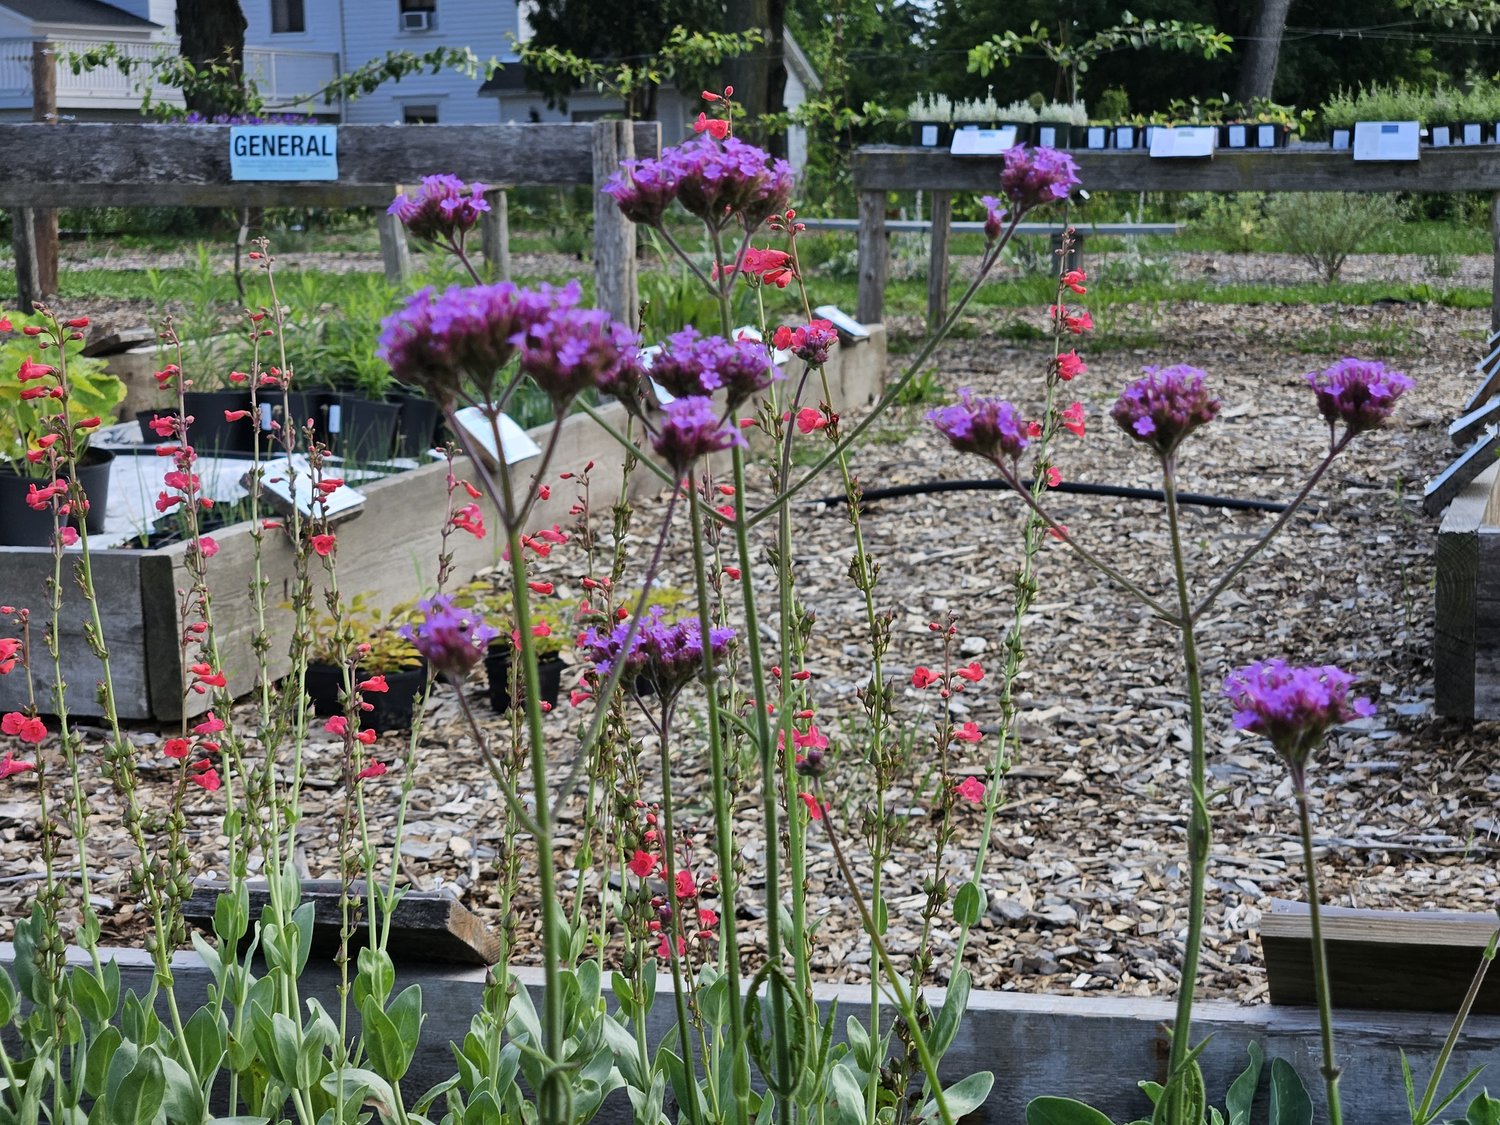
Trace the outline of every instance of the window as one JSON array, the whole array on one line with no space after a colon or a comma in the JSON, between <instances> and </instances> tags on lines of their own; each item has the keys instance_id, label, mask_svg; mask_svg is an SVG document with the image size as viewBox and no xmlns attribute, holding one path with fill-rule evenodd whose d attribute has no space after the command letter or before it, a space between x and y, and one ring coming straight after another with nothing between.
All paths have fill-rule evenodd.
<instances>
[{"instance_id":1,"label":"window","mask_svg":"<svg viewBox=\"0 0 1500 1125\"><path fill-rule=\"evenodd\" d=\"M276 34L299 33L306 31L305 24L304 0L271 0L271 31Z\"/></svg>"},{"instance_id":2,"label":"window","mask_svg":"<svg viewBox=\"0 0 1500 1125\"><path fill-rule=\"evenodd\" d=\"M436 0L400 0L400 29L405 32L416 32L429 31L436 28Z\"/></svg>"},{"instance_id":3,"label":"window","mask_svg":"<svg viewBox=\"0 0 1500 1125\"><path fill-rule=\"evenodd\" d=\"M410 125L437 124L439 119L438 114L438 108L434 103L424 105L404 105L402 109L403 115L402 119L404 124Z\"/></svg>"}]
</instances>

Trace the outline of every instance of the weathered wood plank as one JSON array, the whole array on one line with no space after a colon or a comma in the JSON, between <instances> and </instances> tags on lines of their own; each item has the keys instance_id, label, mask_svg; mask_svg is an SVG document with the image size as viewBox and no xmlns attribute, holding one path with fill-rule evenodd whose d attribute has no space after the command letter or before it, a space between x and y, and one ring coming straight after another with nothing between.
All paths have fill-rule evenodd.
<instances>
[{"instance_id":1,"label":"weathered wood plank","mask_svg":"<svg viewBox=\"0 0 1500 1125\"><path fill-rule=\"evenodd\" d=\"M110 656L113 691L122 713L133 716L149 714L147 635L140 604L142 552L100 551L92 554L92 568L99 601L99 611ZM52 578L54 562L50 548L16 548L4 550L5 566L0 575L0 602L30 609L37 626L36 660L33 666L39 707L45 712L53 710L56 673L40 639L40 625L48 619L50 602L46 584ZM87 610L73 579L79 555L70 552L65 558L62 573L64 601L60 627L62 670L68 708L76 715L99 715L95 688L102 677L102 664L88 647L83 629ZM28 701L24 676L0 676L0 712L22 708Z\"/></svg>"},{"instance_id":2,"label":"weathered wood plank","mask_svg":"<svg viewBox=\"0 0 1500 1125\"><path fill-rule=\"evenodd\" d=\"M1137 151L1076 151L1072 153L1088 190L1171 191L1299 191L1434 192L1465 190L1494 192L1500 181L1500 153L1494 146L1424 150L1420 161L1408 163L1355 163L1347 152L1335 152L1317 145L1276 150L1220 151L1211 159L1190 162L1156 159ZM859 190L939 190L957 192L993 192L999 183L1001 157L956 157L946 152L899 146L865 146L855 151L852 162L854 182Z\"/></svg>"},{"instance_id":3,"label":"weathered wood plank","mask_svg":"<svg viewBox=\"0 0 1500 1125\"><path fill-rule=\"evenodd\" d=\"M32 121L43 124L56 124L58 120L57 93L57 49L45 40L37 40L32 43L31 65L33 94ZM59 227L58 212L55 207L39 207L34 214L34 236L37 272L35 276L37 292L45 297L58 294Z\"/></svg>"},{"instance_id":4,"label":"weathered wood plank","mask_svg":"<svg viewBox=\"0 0 1500 1125\"><path fill-rule=\"evenodd\" d=\"M1434 652L1435 711L1441 715L1460 718L1473 718L1475 702L1475 629L1476 585L1478 577L1478 537L1491 492L1500 476L1500 465L1491 465L1464 489L1449 506L1440 525L1436 553Z\"/></svg>"},{"instance_id":5,"label":"weathered wood plank","mask_svg":"<svg viewBox=\"0 0 1500 1125\"><path fill-rule=\"evenodd\" d=\"M1470 413L1493 397L1500 386L1500 348L1497 348L1475 364L1475 370L1481 374L1481 380L1467 400L1463 409L1464 413Z\"/></svg>"},{"instance_id":6,"label":"weathered wood plank","mask_svg":"<svg viewBox=\"0 0 1500 1125\"><path fill-rule=\"evenodd\" d=\"M1472 716L1476 719L1500 719L1500 527L1493 523L1495 498L1491 494L1487 508L1485 524L1476 533L1474 617L1474 662L1473 671L1474 699Z\"/></svg>"},{"instance_id":7,"label":"weathered wood plank","mask_svg":"<svg viewBox=\"0 0 1500 1125\"><path fill-rule=\"evenodd\" d=\"M231 181L229 170L229 126L67 123L0 125L0 150L17 156L0 169L0 206L176 205L372 205L390 201L396 183L412 183L438 170L466 179L517 186L593 183L592 124L430 125L417 128L395 125L340 125L338 132L339 181L327 183L279 183ZM635 123L632 136L638 154L654 153L659 147L658 123Z\"/></svg>"},{"instance_id":8,"label":"weathered wood plank","mask_svg":"<svg viewBox=\"0 0 1500 1125\"><path fill-rule=\"evenodd\" d=\"M594 197L594 238L595 304L626 325L634 327L639 321L635 224L624 216L612 197L601 192L605 182L618 170L621 163L635 158L634 136L628 122L601 121L593 123L592 162Z\"/></svg>"},{"instance_id":9,"label":"weathered wood plank","mask_svg":"<svg viewBox=\"0 0 1500 1125\"><path fill-rule=\"evenodd\" d=\"M500 959L500 939L486 928L483 921L446 892L408 890L391 911L389 953L398 966L415 963L491 965ZM312 956L328 959L338 951L342 922L342 889L337 880L314 880L301 883L301 901L314 904ZM215 905L228 884L203 880L182 907L183 916L193 924L211 930ZM365 887L362 879L351 885L351 917L358 927L351 937L351 952L365 946L368 933L364 910ZM250 918L257 920L269 902L269 891L264 885L249 887Z\"/></svg>"},{"instance_id":10,"label":"weathered wood plank","mask_svg":"<svg viewBox=\"0 0 1500 1125\"><path fill-rule=\"evenodd\" d=\"M1324 943L1328 954L1330 990L1335 1007L1362 1010L1454 1012L1459 1007L1479 966L1482 953L1500 922L1494 914L1379 911L1323 906L1321 914ZM1262 915L1261 934L1272 1004L1305 1006L1317 1004L1312 974L1310 920L1307 903L1273 900L1271 910ZM1479 1014L1500 1014L1500 976L1485 980L1473 1010Z\"/></svg>"},{"instance_id":11,"label":"weathered wood plank","mask_svg":"<svg viewBox=\"0 0 1500 1125\"><path fill-rule=\"evenodd\" d=\"M1453 444L1462 447L1471 443L1485 427L1494 424L1500 424L1500 398L1494 398L1476 408L1471 409L1452 422L1448 428L1449 437Z\"/></svg>"},{"instance_id":12,"label":"weathered wood plank","mask_svg":"<svg viewBox=\"0 0 1500 1125\"><path fill-rule=\"evenodd\" d=\"M1495 450L1500 446L1500 428L1487 430L1461 455L1427 485L1423 495L1423 509L1429 516L1437 516L1478 476L1493 463Z\"/></svg>"},{"instance_id":13,"label":"weathered wood plank","mask_svg":"<svg viewBox=\"0 0 1500 1125\"><path fill-rule=\"evenodd\" d=\"M11 208L12 232L12 247L15 260L15 275L19 308L29 311L34 303L42 300L44 296L40 282L41 269L36 238L36 208L29 206Z\"/></svg>"},{"instance_id":14,"label":"weathered wood plank","mask_svg":"<svg viewBox=\"0 0 1500 1125\"><path fill-rule=\"evenodd\" d=\"M889 237L884 225L885 215L885 193L881 191L862 191L859 195L859 230L857 242L858 269L856 318L863 323L871 324L883 322L883 300L888 271Z\"/></svg>"},{"instance_id":15,"label":"weathered wood plank","mask_svg":"<svg viewBox=\"0 0 1500 1125\"><path fill-rule=\"evenodd\" d=\"M932 192L931 197L931 224L928 281L928 332L935 332L947 317L949 272L948 248L952 215L952 195L946 192Z\"/></svg>"}]
</instances>

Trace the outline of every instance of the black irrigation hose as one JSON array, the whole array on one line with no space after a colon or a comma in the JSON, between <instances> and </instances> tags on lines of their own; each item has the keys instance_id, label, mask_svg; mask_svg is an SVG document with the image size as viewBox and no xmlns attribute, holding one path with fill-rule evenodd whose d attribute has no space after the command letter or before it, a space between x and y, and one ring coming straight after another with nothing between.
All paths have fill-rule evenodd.
<instances>
[{"instance_id":1,"label":"black irrigation hose","mask_svg":"<svg viewBox=\"0 0 1500 1125\"><path fill-rule=\"evenodd\" d=\"M1002 479L934 480L923 483L863 490L862 499L868 501L952 491L1011 491L1011 486ZM1048 489L1054 492L1129 499L1164 501L1166 496L1161 490L1135 487L1064 481ZM1178 503L1234 510L1247 510L1281 513L1287 509L1287 505L1279 502L1178 492ZM846 503L848 498L843 494L806 501L826 505ZM1031 489L1031 482L1025 482L1024 487Z\"/></svg>"}]
</instances>

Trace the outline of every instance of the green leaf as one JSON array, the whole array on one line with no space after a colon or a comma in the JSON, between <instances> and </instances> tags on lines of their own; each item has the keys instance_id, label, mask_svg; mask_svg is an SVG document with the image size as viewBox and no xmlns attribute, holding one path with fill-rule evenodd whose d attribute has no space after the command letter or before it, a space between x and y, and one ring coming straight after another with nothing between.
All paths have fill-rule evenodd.
<instances>
[{"instance_id":1,"label":"green leaf","mask_svg":"<svg viewBox=\"0 0 1500 1125\"><path fill-rule=\"evenodd\" d=\"M856 1016L849 1016L846 1025L846 1037L852 1051L854 1059L861 1070L867 1073L874 1069L871 1057L871 1037Z\"/></svg>"},{"instance_id":2,"label":"green leaf","mask_svg":"<svg viewBox=\"0 0 1500 1125\"><path fill-rule=\"evenodd\" d=\"M1451 1091L1434 1106L1425 1121L1432 1121L1460 1097L1467 1088L1477 1079L1484 1069L1484 1064L1475 1067L1458 1082Z\"/></svg>"},{"instance_id":3,"label":"green leaf","mask_svg":"<svg viewBox=\"0 0 1500 1125\"><path fill-rule=\"evenodd\" d=\"M1108 1117L1084 1103L1072 1099L1050 1096L1034 1098L1026 1107L1026 1125L1114 1125Z\"/></svg>"},{"instance_id":4,"label":"green leaf","mask_svg":"<svg viewBox=\"0 0 1500 1125\"><path fill-rule=\"evenodd\" d=\"M1277 1058L1271 1062L1271 1100L1268 1119L1269 1125L1313 1125L1313 1109L1310 1097L1295 1069L1285 1059Z\"/></svg>"},{"instance_id":5,"label":"green leaf","mask_svg":"<svg viewBox=\"0 0 1500 1125\"><path fill-rule=\"evenodd\" d=\"M994 1083L993 1072L983 1071L968 1076L943 1091L945 1105L951 1118L955 1121L977 1110L987 1099ZM938 1117L938 1106L935 1098L929 1105L930 1111L924 1106L923 1116Z\"/></svg>"},{"instance_id":6,"label":"green leaf","mask_svg":"<svg viewBox=\"0 0 1500 1125\"><path fill-rule=\"evenodd\" d=\"M972 978L967 970L960 969L950 982L943 1005L929 1034L928 1045L934 1059L941 1059L956 1036L970 996Z\"/></svg>"},{"instance_id":7,"label":"green leaf","mask_svg":"<svg viewBox=\"0 0 1500 1125\"><path fill-rule=\"evenodd\" d=\"M207 1006L198 1009L184 1026L183 1045L193 1065L194 1072L201 1078L206 1078L219 1067L227 1048L227 1031L222 1013Z\"/></svg>"},{"instance_id":8,"label":"green leaf","mask_svg":"<svg viewBox=\"0 0 1500 1125\"><path fill-rule=\"evenodd\" d=\"M150 1125L162 1105L167 1090L161 1056L153 1047L146 1047L137 1054L135 1064L111 1092L108 1101L109 1120L116 1125Z\"/></svg>"},{"instance_id":9,"label":"green leaf","mask_svg":"<svg viewBox=\"0 0 1500 1125\"><path fill-rule=\"evenodd\" d=\"M418 1042L424 1017L422 1011L422 995L420 985L413 984L399 994L386 1011L394 1024L406 1057L406 1066L410 1066L410 1061Z\"/></svg>"},{"instance_id":10,"label":"green leaf","mask_svg":"<svg viewBox=\"0 0 1500 1125\"><path fill-rule=\"evenodd\" d=\"M976 882L970 881L959 888L954 900L954 919L960 926L973 927L983 917L986 909L986 896L981 886Z\"/></svg>"},{"instance_id":11,"label":"green leaf","mask_svg":"<svg viewBox=\"0 0 1500 1125\"><path fill-rule=\"evenodd\" d=\"M1226 1107L1229 1125L1249 1125L1251 1110L1258 1084L1264 1057L1262 1049L1258 1043L1252 1040L1246 1047L1251 1061L1248 1067L1233 1081L1226 1094Z\"/></svg>"},{"instance_id":12,"label":"green leaf","mask_svg":"<svg viewBox=\"0 0 1500 1125\"><path fill-rule=\"evenodd\" d=\"M19 999L15 985L9 974L4 968L0 966L0 1028L8 1025L14 1018L19 1008Z\"/></svg>"},{"instance_id":13,"label":"green leaf","mask_svg":"<svg viewBox=\"0 0 1500 1125\"><path fill-rule=\"evenodd\" d=\"M89 1046L83 1072L84 1091L96 1099L102 1096L106 1088L106 1079L114 1056L124 1039L119 1028L112 1025L102 1029Z\"/></svg>"},{"instance_id":14,"label":"green leaf","mask_svg":"<svg viewBox=\"0 0 1500 1125\"><path fill-rule=\"evenodd\" d=\"M402 1045L394 1022L371 997L367 999L361 1013L365 1043L372 1069L389 1082L399 1081L405 1070Z\"/></svg>"},{"instance_id":15,"label":"green leaf","mask_svg":"<svg viewBox=\"0 0 1500 1125\"><path fill-rule=\"evenodd\" d=\"M343 1097L376 1109L383 1119L391 1121L396 1119L396 1100L391 1086L380 1075L365 1069L351 1068L325 1075L320 1082L321 1088L332 1097L339 1097L341 1077Z\"/></svg>"},{"instance_id":16,"label":"green leaf","mask_svg":"<svg viewBox=\"0 0 1500 1125\"><path fill-rule=\"evenodd\" d=\"M1148 1080L1142 1080L1138 1082L1138 1086L1146 1095L1153 1106L1158 1105L1165 1088L1159 1083Z\"/></svg>"},{"instance_id":17,"label":"green leaf","mask_svg":"<svg viewBox=\"0 0 1500 1125\"><path fill-rule=\"evenodd\" d=\"M829 1125L861 1125L865 1120L865 1097L857 1078L851 1069L845 1066L837 1065L831 1068L829 1079L829 1091L834 1101L828 1116Z\"/></svg>"},{"instance_id":18,"label":"green leaf","mask_svg":"<svg viewBox=\"0 0 1500 1125\"><path fill-rule=\"evenodd\" d=\"M1500 1125L1500 1101L1490 1096L1486 1089L1473 1099L1468 1108L1465 1118L1466 1125Z\"/></svg>"},{"instance_id":19,"label":"green leaf","mask_svg":"<svg viewBox=\"0 0 1500 1125\"><path fill-rule=\"evenodd\" d=\"M384 1007L394 986L395 976L394 966L390 957L385 951L371 946L365 946L359 950L357 961L358 971L354 984L355 1007L362 1010L366 996L374 996L379 1004Z\"/></svg>"}]
</instances>

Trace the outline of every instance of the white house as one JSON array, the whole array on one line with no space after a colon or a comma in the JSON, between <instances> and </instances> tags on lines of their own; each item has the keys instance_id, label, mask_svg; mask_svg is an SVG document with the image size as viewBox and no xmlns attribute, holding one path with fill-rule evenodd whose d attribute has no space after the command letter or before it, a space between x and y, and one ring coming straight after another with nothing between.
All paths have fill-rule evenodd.
<instances>
[{"instance_id":1,"label":"white house","mask_svg":"<svg viewBox=\"0 0 1500 1125\"><path fill-rule=\"evenodd\" d=\"M245 67L271 105L347 123L478 123L592 120L618 110L620 103L586 90L568 99L566 112L548 107L544 98L525 89L512 44L531 35L521 0L240 0L247 21ZM64 52L111 40L141 58L176 49L175 0L0 0L0 119L29 119L32 105L31 66L33 43L42 39ZM483 63L493 58L510 65L489 79L449 70L411 75L358 99L331 106L306 100L340 73L400 50L421 54L438 47L468 47ZM125 119L136 114L141 103L140 80L105 67L74 76L67 66L58 67L58 114L79 119ZM664 87L657 98L664 140L671 144L685 137L702 106L696 90L686 95ZM788 38L786 104L795 108L819 84L801 50ZM799 167L806 150L800 130L788 139L792 163Z\"/></svg>"}]
</instances>

